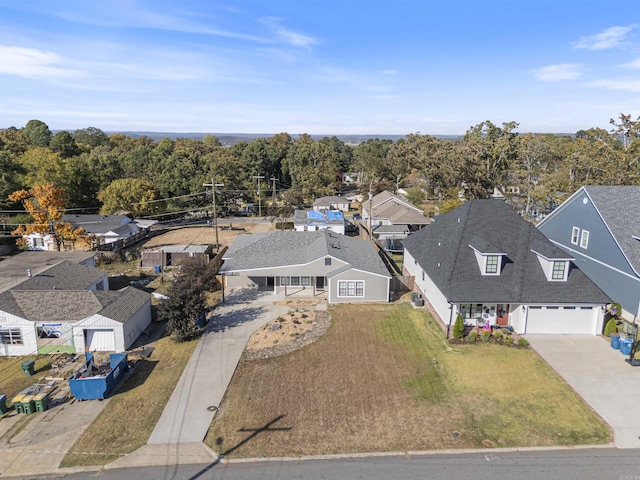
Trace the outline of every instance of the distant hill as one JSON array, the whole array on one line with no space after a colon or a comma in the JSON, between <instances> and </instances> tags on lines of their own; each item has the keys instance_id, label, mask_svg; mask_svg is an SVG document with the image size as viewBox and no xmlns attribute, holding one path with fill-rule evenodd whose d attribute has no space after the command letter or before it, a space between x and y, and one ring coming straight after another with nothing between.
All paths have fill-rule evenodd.
<instances>
[{"instance_id":1,"label":"distant hill","mask_svg":"<svg viewBox=\"0 0 640 480\"><path fill-rule=\"evenodd\" d=\"M269 138L275 135L274 133L267 134L233 133L214 133L192 132L184 133L166 132L126 131L104 131L109 135L119 133L134 138L145 136L157 141L166 138L174 139L181 138L185 138L202 140L205 135L215 135L223 145L228 146L244 141L248 143L257 138ZM402 138L406 138L406 135L386 135L334 135L346 144L357 145L370 139L389 139L395 142ZM453 140L459 140L463 135L433 135L438 138ZM330 137L335 136L330 134L324 135L318 135L312 134L311 137L315 140L319 140L325 137ZM289 134L292 138L297 139L301 135L295 134Z\"/></svg>"}]
</instances>

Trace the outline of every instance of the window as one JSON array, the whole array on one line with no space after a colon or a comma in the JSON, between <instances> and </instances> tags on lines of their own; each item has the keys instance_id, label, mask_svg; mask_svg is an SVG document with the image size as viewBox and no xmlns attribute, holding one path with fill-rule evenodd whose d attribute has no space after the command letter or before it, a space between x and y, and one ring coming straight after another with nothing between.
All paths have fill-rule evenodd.
<instances>
[{"instance_id":1,"label":"window","mask_svg":"<svg viewBox=\"0 0 640 480\"><path fill-rule=\"evenodd\" d=\"M461 304L459 307L459 312L464 319L481 318L483 311L483 304Z\"/></svg>"},{"instance_id":2,"label":"window","mask_svg":"<svg viewBox=\"0 0 640 480\"><path fill-rule=\"evenodd\" d=\"M364 297L364 281L338 281L338 297Z\"/></svg>"},{"instance_id":3,"label":"window","mask_svg":"<svg viewBox=\"0 0 640 480\"><path fill-rule=\"evenodd\" d=\"M579 244L578 243L580 230L579 228L574 226L572 229L571 243L575 245Z\"/></svg>"},{"instance_id":4,"label":"window","mask_svg":"<svg viewBox=\"0 0 640 480\"><path fill-rule=\"evenodd\" d=\"M498 256L496 255L487 255L486 260L485 273L490 274L494 274L498 273Z\"/></svg>"},{"instance_id":5,"label":"window","mask_svg":"<svg viewBox=\"0 0 640 480\"><path fill-rule=\"evenodd\" d=\"M422 279L424 282L425 278L425 272L426 271L422 270Z\"/></svg>"},{"instance_id":6,"label":"window","mask_svg":"<svg viewBox=\"0 0 640 480\"><path fill-rule=\"evenodd\" d=\"M293 286L300 286L300 277L296 276L292 276L291 278L290 276L290 285Z\"/></svg>"},{"instance_id":7,"label":"window","mask_svg":"<svg viewBox=\"0 0 640 480\"><path fill-rule=\"evenodd\" d=\"M565 277L566 263L565 261L554 261L553 263L552 280L564 280Z\"/></svg>"},{"instance_id":8,"label":"window","mask_svg":"<svg viewBox=\"0 0 640 480\"><path fill-rule=\"evenodd\" d=\"M580 247L585 249L588 247L589 235L589 231L583 230L582 231L580 242Z\"/></svg>"},{"instance_id":9,"label":"window","mask_svg":"<svg viewBox=\"0 0 640 480\"><path fill-rule=\"evenodd\" d=\"M34 237L33 239L33 243L34 247L44 247L44 239L39 237Z\"/></svg>"},{"instance_id":10,"label":"window","mask_svg":"<svg viewBox=\"0 0 640 480\"><path fill-rule=\"evenodd\" d=\"M23 345L22 333L20 328L2 328L0 331L0 343L6 345Z\"/></svg>"},{"instance_id":11,"label":"window","mask_svg":"<svg viewBox=\"0 0 640 480\"><path fill-rule=\"evenodd\" d=\"M96 284L96 290L104 290L104 285L103 281L101 281Z\"/></svg>"},{"instance_id":12,"label":"window","mask_svg":"<svg viewBox=\"0 0 640 480\"><path fill-rule=\"evenodd\" d=\"M329 257L327 257L323 260L325 260L325 266L330 266L331 264L331 258Z\"/></svg>"},{"instance_id":13,"label":"window","mask_svg":"<svg viewBox=\"0 0 640 480\"><path fill-rule=\"evenodd\" d=\"M280 285L282 286L286 286L290 285L289 278L290 277L282 276L280 278Z\"/></svg>"},{"instance_id":14,"label":"window","mask_svg":"<svg viewBox=\"0 0 640 480\"><path fill-rule=\"evenodd\" d=\"M303 286L310 286L311 284L311 277L307 276L302 276L304 277L300 277L300 284Z\"/></svg>"}]
</instances>

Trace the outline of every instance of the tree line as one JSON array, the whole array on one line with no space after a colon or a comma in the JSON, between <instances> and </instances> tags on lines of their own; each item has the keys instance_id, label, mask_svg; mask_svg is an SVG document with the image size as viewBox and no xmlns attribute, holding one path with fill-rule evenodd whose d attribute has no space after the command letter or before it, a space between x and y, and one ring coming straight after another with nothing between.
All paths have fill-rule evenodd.
<instances>
[{"instance_id":1,"label":"tree line","mask_svg":"<svg viewBox=\"0 0 640 480\"><path fill-rule=\"evenodd\" d=\"M315 140L305 133L295 140L287 132L223 147L214 135L206 135L202 140L181 138L155 141L147 137L134 138L120 134L108 135L96 127L53 133L41 120L31 120L22 128L12 127L0 130L0 210L15 210L23 208L11 193L48 183L65 192L65 208L92 209L106 214L126 211L135 216L145 216L193 208L194 202L206 205L203 183L223 183L217 201L231 208L238 203L270 199L275 185L279 208L310 204L315 198L340 192L345 174L357 177L365 191L395 190L398 185L407 188L413 200L419 203L425 195L443 206L460 198L485 198L496 189L520 203L526 215L535 206L558 204L582 185L627 185L640 183L640 119L623 114L611 121L611 130L593 128L570 135L519 133L516 121L497 125L489 121L470 127L460 140L440 139L430 135L410 134L399 140L371 139L356 146L348 145L334 136Z\"/></svg>"}]
</instances>

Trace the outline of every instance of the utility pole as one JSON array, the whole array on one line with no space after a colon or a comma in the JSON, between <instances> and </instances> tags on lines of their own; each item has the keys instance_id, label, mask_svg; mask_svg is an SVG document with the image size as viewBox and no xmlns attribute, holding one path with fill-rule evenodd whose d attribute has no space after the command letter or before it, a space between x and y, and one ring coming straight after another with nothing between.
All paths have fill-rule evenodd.
<instances>
[{"instance_id":1,"label":"utility pole","mask_svg":"<svg viewBox=\"0 0 640 480\"><path fill-rule=\"evenodd\" d=\"M263 179L266 177L259 175L254 175L253 178L256 179L257 179L258 190L257 191L259 206L259 217L262 217L261 210L261 198L260 183L261 179Z\"/></svg>"},{"instance_id":2,"label":"utility pole","mask_svg":"<svg viewBox=\"0 0 640 480\"><path fill-rule=\"evenodd\" d=\"M213 213L214 223L216 242L216 252L219 252L219 241L218 228L217 217L216 194L216 187L221 187L225 184L216 184L213 176L210 184L203 184L204 187L212 187L213 207Z\"/></svg>"},{"instance_id":3,"label":"utility pole","mask_svg":"<svg viewBox=\"0 0 640 480\"><path fill-rule=\"evenodd\" d=\"M278 180L274 177L271 177L270 180L271 180L273 184L272 202L275 206L276 188L276 180Z\"/></svg>"}]
</instances>

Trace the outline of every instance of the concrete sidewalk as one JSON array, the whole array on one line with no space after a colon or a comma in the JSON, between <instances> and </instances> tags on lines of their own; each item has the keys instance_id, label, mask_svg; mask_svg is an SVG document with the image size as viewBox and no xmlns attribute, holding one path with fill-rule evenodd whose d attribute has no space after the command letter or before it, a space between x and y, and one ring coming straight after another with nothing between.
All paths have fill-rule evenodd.
<instances>
[{"instance_id":1,"label":"concrete sidewalk","mask_svg":"<svg viewBox=\"0 0 640 480\"><path fill-rule=\"evenodd\" d=\"M273 305L274 299L273 292L260 292L256 290L242 290L228 295L225 303L215 309L205 333L198 344L145 447L122 458L107 466L107 468L120 468L145 464L155 464L154 459L162 465L166 464L169 460L173 463L208 463L217 460L215 453L203 445L197 446L204 439L215 414L215 410L220 404L250 335L266 323L287 312L289 307Z\"/></svg>"},{"instance_id":2,"label":"concrete sidewalk","mask_svg":"<svg viewBox=\"0 0 640 480\"><path fill-rule=\"evenodd\" d=\"M640 410L637 405L640 394L640 367L632 367L625 360L628 356L624 356L617 350L612 349L607 339L599 336L581 335L541 335L525 335L531 345L554 370L611 426L614 432L614 442L617 448L640 448Z\"/></svg>"}]
</instances>

